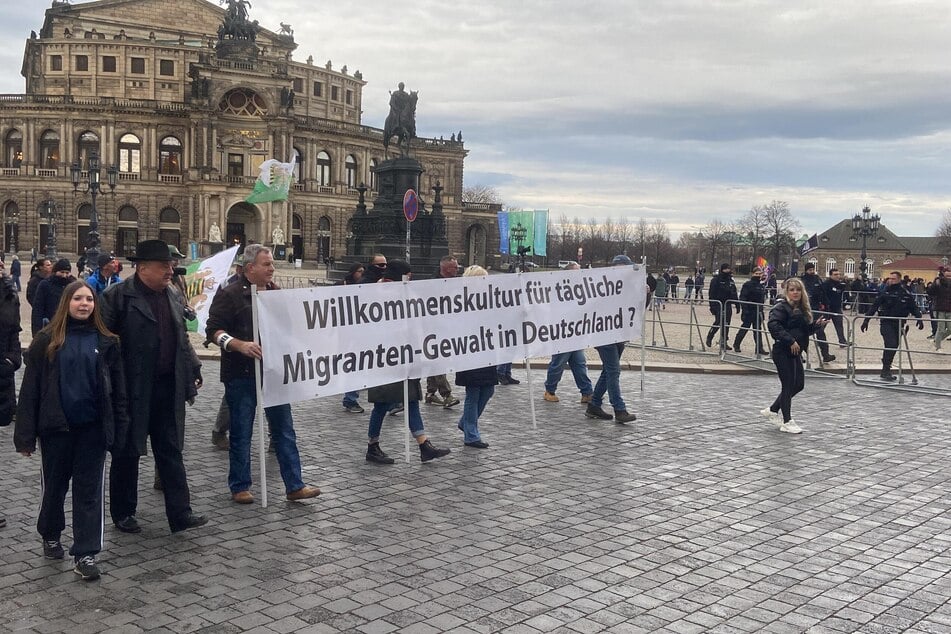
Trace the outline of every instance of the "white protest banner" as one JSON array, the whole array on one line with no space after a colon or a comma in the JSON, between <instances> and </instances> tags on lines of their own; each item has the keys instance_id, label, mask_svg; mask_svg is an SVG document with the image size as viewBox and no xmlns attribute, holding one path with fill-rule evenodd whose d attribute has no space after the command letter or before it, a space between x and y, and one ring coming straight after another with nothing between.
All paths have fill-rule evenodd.
<instances>
[{"instance_id":1,"label":"white protest banner","mask_svg":"<svg viewBox=\"0 0 951 634\"><path fill-rule=\"evenodd\" d=\"M639 338L646 299L645 271L628 266L609 268L373 284L269 291L258 294L260 334L264 366L263 389L265 406L296 402L411 378L423 377Z\"/></svg>"},{"instance_id":2,"label":"white protest banner","mask_svg":"<svg viewBox=\"0 0 951 634\"><path fill-rule=\"evenodd\" d=\"M237 244L206 259L188 266L185 278L186 292L186 298L190 306L195 310L197 318L187 323L188 331L204 333L205 327L212 302L217 291L227 279L238 248Z\"/></svg>"}]
</instances>

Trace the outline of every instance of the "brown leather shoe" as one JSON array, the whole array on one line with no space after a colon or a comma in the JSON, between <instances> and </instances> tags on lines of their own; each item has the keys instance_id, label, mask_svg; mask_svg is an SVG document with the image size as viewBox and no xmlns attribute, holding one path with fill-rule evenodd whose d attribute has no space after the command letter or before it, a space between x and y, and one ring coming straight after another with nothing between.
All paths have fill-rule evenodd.
<instances>
[{"instance_id":1,"label":"brown leather shoe","mask_svg":"<svg viewBox=\"0 0 951 634\"><path fill-rule=\"evenodd\" d=\"M254 501L254 495L248 490L240 491L232 494L232 499L235 503L242 504L252 504Z\"/></svg>"},{"instance_id":2,"label":"brown leather shoe","mask_svg":"<svg viewBox=\"0 0 951 634\"><path fill-rule=\"evenodd\" d=\"M321 492L319 488L307 485L295 491L288 493L286 497L288 501L298 501L313 498L319 496Z\"/></svg>"}]
</instances>

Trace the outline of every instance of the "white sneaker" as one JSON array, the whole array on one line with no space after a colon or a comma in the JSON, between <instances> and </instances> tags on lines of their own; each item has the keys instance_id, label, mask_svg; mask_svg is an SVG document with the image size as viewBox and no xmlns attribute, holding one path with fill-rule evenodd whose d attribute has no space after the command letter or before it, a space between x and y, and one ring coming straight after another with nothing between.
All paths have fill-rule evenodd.
<instances>
[{"instance_id":1,"label":"white sneaker","mask_svg":"<svg viewBox=\"0 0 951 634\"><path fill-rule=\"evenodd\" d=\"M779 429L782 432L794 434L802 434L802 429L798 426L794 420L790 419L789 421L782 424Z\"/></svg>"},{"instance_id":2,"label":"white sneaker","mask_svg":"<svg viewBox=\"0 0 951 634\"><path fill-rule=\"evenodd\" d=\"M782 418L778 412L772 412L768 407L760 410L760 414L766 418L768 422L772 423L778 426L782 425Z\"/></svg>"}]
</instances>

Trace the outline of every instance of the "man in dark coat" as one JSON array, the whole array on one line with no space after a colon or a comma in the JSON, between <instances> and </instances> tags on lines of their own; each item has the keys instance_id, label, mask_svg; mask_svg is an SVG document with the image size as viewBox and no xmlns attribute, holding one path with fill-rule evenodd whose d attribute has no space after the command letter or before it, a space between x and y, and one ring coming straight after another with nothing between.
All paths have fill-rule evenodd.
<instances>
[{"instance_id":1,"label":"man in dark coat","mask_svg":"<svg viewBox=\"0 0 951 634\"><path fill-rule=\"evenodd\" d=\"M761 280L762 270L759 266L752 270L751 279L744 283L740 290L739 299L741 303L741 313L742 323L736 334L733 345L733 350L737 353L741 352L741 345L749 329L753 330L756 343L756 353L762 355L768 352L763 348L762 337L762 329L764 328L763 309L766 293L766 289Z\"/></svg>"},{"instance_id":2,"label":"man in dark coat","mask_svg":"<svg viewBox=\"0 0 951 634\"><path fill-rule=\"evenodd\" d=\"M32 306L36 291L40 283L52 273L53 264L51 259L43 257L39 259L32 268L31 277L27 284L26 297L28 303Z\"/></svg>"},{"instance_id":3,"label":"man in dark coat","mask_svg":"<svg viewBox=\"0 0 951 634\"><path fill-rule=\"evenodd\" d=\"M842 315L843 311L844 299L847 286L842 280L841 272L833 266L829 271L827 279L823 283L823 292L826 302L826 309L835 328L840 348L846 347L847 343L844 331L843 319Z\"/></svg>"},{"instance_id":4,"label":"man in dark coat","mask_svg":"<svg viewBox=\"0 0 951 634\"><path fill-rule=\"evenodd\" d=\"M726 302L738 299L737 290L732 275L732 268L728 262L720 265L719 273L711 278L708 297L710 311L714 318L714 322L707 335L706 342L707 347L713 347L713 338L721 327L721 320L723 329L723 342L729 342L729 326L731 322L733 311L740 312L739 306L735 304L731 305Z\"/></svg>"},{"instance_id":5,"label":"man in dark coat","mask_svg":"<svg viewBox=\"0 0 951 634\"><path fill-rule=\"evenodd\" d=\"M880 322L880 330L883 340L884 348L882 361L883 367L880 377L887 381L893 381L897 378L891 374L891 366L900 344L900 332L904 322L902 318L912 315L917 318L917 328L924 329L922 315L913 294L908 291L901 283L901 273L893 270L885 280L886 285L885 290L878 295L875 301L866 313L866 317L861 326L861 331L866 332L869 326L870 318L877 313L883 318Z\"/></svg>"},{"instance_id":6,"label":"man in dark coat","mask_svg":"<svg viewBox=\"0 0 951 634\"><path fill-rule=\"evenodd\" d=\"M816 318L828 316L828 302L822 280L816 273L816 265L810 262L805 265L804 272L801 278L805 291L809 299L810 306ZM830 354L826 337L823 329L819 329L815 333L818 348L821 354L822 360L826 363L834 361L836 357Z\"/></svg>"},{"instance_id":7,"label":"man in dark coat","mask_svg":"<svg viewBox=\"0 0 951 634\"><path fill-rule=\"evenodd\" d=\"M168 245L160 240L147 240L138 244L136 250L136 273L124 281L109 287L101 296L102 313L106 326L120 337L129 403L130 431L122 452L113 457L110 472L110 511L115 525L123 532L138 533L141 529L136 519L139 458L146 453L146 440L150 439L158 473L164 485L165 507L170 529L175 532L203 525L208 519L191 511L189 491L183 459L185 408L186 401L194 397L201 384L200 364L186 334L182 303L171 283L173 272Z\"/></svg>"},{"instance_id":8,"label":"man in dark coat","mask_svg":"<svg viewBox=\"0 0 951 634\"><path fill-rule=\"evenodd\" d=\"M54 265L52 274L41 282L37 287L33 302L31 320L31 328L33 337L52 319L58 307L61 296L65 287L76 279L71 274L71 266L68 260L64 258L57 261Z\"/></svg>"}]
</instances>

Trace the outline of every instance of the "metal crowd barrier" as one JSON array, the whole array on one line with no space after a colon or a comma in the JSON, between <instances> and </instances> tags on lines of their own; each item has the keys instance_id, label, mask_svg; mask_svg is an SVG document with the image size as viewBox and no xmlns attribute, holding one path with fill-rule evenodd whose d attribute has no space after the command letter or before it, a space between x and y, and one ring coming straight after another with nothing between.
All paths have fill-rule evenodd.
<instances>
[{"instance_id":1,"label":"metal crowd barrier","mask_svg":"<svg viewBox=\"0 0 951 634\"><path fill-rule=\"evenodd\" d=\"M910 328L915 328L916 318L912 317L899 318L875 315L866 319L879 325L884 321L894 321L899 323L899 339L898 346L894 348L866 346L860 346L855 342L857 328L855 323L860 320L865 321L865 316L852 317L851 330L848 350L850 379L857 385L876 388L924 393L946 396L951 396L951 388L942 387L937 385L924 385L920 383L914 367L913 354L919 357L948 359L944 355L933 350L929 351L912 350L908 342L908 332ZM897 378L894 382L886 381L878 377L870 379L860 377L856 371L855 354L859 350L871 350L879 351L893 350L896 354L891 368ZM907 370L904 364L907 360Z\"/></svg>"},{"instance_id":2,"label":"metal crowd barrier","mask_svg":"<svg viewBox=\"0 0 951 634\"><path fill-rule=\"evenodd\" d=\"M688 320L664 319L665 310L653 301L646 314L647 320L645 326L650 326L650 331L644 333L645 347L653 350L672 353L687 354L720 355L720 350L707 347L705 343L706 335L705 329L709 329L711 324L702 324L697 313L698 302L681 298L671 298L667 297L666 302L673 305L684 305L688 307ZM687 348L672 346L667 336L668 327L687 327ZM715 303L722 312L722 303L716 300ZM703 300L704 308L708 306L708 302ZM698 339L695 347L694 338L695 334ZM658 344L658 335L662 343Z\"/></svg>"}]
</instances>

